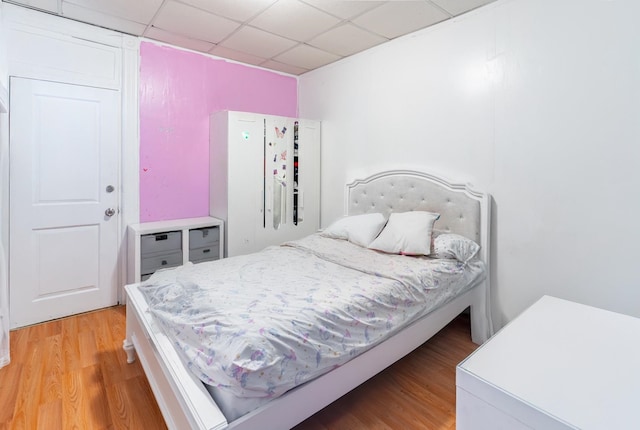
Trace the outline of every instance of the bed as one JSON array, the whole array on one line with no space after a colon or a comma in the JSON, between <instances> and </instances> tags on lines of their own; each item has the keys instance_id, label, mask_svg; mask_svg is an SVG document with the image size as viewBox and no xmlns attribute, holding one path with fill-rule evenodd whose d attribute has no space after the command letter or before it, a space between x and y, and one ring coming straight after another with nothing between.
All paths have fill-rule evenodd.
<instances>
[{"instance_id":1,"label":"bed","mask_svg":"<svg viewBox=\"0 0 640 430\"><path fill-rule=\"evenodd\" d=\"M291 428L412 351L426 341L468 307L471 313L472 341L482 343L492 334L489 301L489 255L490 195L473 190L467 185L452 183L427 173L401 170L383 172L348 184L345 193L345 215L355 217L370 214L382 214L391 221L390 217L411 212L436 213L440 215L434 226L436 232L448 236L459 236L470 239L480 245L475 261L483 267L482 276L472 277L465 288L436 302L428 312L411 314L406 323L394 329L381 341L372 343L359 354L329 365L331 370L321 372L298 385L283 388L285 392L251 407L250 411L228 420L228 408L223 397L216 396L211 387L203 384L193 370L193 360L185 360L184 349L179 352L173 346L178 345L158 313L156 305L152 304L155 317L151 313L147 300L150 296L147 287L136 284L126 286L127 298L127 337L123 343L130 363L138 356L169 428L182 429L186 428L211 429ZM288 245L286 252L307 252L306 246L323 246L333 238L310 237ZM416 257L396 256L404 262ZM349 249L345 257L338 257L346 260L353 250Z\"/></svg>"}]
</instances>

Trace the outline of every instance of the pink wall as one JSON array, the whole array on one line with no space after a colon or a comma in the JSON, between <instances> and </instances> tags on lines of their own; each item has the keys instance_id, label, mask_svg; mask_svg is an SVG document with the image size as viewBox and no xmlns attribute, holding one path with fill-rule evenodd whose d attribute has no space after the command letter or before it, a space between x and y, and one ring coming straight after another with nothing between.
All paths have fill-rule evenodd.
<instances>
[{"instance_id":1,"label":"pink wall","mask_svg":"<svg viewBox=\"0 0 640 430\"><path fill-rule=\"evenodd\" d=\"M140 49L141 56L140 77L140 222L205 216L209 215L209 115L215 111L226 110L245 111L287 116L297 116L297 78L287 76L151 43L143 42Z\"/></svg>"}]
</instances>

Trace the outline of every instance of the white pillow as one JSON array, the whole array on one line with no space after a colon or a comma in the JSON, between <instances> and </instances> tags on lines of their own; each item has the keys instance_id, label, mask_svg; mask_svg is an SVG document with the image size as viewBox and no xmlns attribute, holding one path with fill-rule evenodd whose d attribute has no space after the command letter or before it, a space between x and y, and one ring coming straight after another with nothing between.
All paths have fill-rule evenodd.
<instances>
[{"instance_id":1,"label":"white pillow","mask_svg":"<svg viewBox=\"0 0 640 430\"><path fill-rule=\"evenodd\" d=\"M460 235L448 233L450 234L441 234L436 237L433 242L433 253L432 257L447 259L456 259L461 262L466 263L478 253L480 246L472 240Z\"/></svg>"},{"instance_id":2,"label":"white pillow","mask_svg":"<svg viewBox=\"0 0 640 430\"><path fill-rule=\"evenodd\" d=\"M324 230L320 235L331 238L347 240L362 247L367 247L378 235L384 226L386 222L384 215L380 213L372 213L345 217L336 221Z\"/></svg>"},{"instance_id":3,"label":"white pillow","mask_svg":"<svg viewBox=\"0 0 640 430\"><path fill-rule=\"evenodd\" d=\"M434 223L440 216L440 214L422 211L412 211L414 212L392 213L385 227L380 234L368 247L374 249L388 253L410 255L429 255L431 246L431 237Z\"/></svg>"}]
</instances>

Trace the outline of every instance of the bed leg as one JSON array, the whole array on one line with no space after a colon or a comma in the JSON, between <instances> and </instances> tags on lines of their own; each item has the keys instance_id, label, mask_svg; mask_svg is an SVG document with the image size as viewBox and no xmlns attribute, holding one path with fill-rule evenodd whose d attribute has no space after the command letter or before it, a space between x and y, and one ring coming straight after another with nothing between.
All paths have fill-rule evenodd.
<instances>
[{"instance_id":1,"label":"bed leg","mask_svg":"<svg viewBox=\"0 0 640 430\"><path fill-rule=\"evenodd\" d=\"M123 342L123 348L127 355L127 363L132 364L135 360L135 349L133 343L132 343L127 339L126 338Z\"/></svg>"},{"instance_id":2,"label":"bed leg","mask_svg":"<svg viewBox=\"0 0 640 430\"><path fill-rule=\"evenodd\" d=\"M478 309L478 306L471 306L471 337L473 342L479 345L483 343L488 339L488 335L486 319L482 310Z\"/></svg>"},{"instance_id":3,"label":"bed leg","mask_svg":"<svg viewBox=\"0 0 640 430\"><path fill-rule=\"evenodd\" d=\"M488 302L486 292L487 285L485 283L477 288L477 296L470 308L471 328L472 341L479 345L485 342L491 335L493 330L491 320L490 310L487 303Z\"/></svg>"}]
</instances>

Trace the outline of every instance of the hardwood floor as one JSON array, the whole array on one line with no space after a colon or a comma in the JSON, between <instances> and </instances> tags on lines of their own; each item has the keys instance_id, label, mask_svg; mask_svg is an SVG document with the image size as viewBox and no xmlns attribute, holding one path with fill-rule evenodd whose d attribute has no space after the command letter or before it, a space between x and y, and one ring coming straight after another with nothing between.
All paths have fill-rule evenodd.
<instances>
[{"instance_id":1,"label":"hardwood floor","mask_svg":"<svg viewBox=\"0 0 640 430\"><path fill-rule=\"evenodd\" d=\"M0 370L0 429L162 429L166 427L139 362L127 365L125 354L121 347L125 334L125 307L119 306L11 331L11 364ZM297 426L295 430L358 429L425 429L436 430L455 429L455 365L476 348L470 339L468 315L461 315L427 343L400 361Z\"/></svg>"},{"instance_id":2,"label":"hardwood floor","mask_svg":"<svg viewBox=\"0 0 640 430\"><path fill-rule=\"evenodd\" d=\"M469 315L463 313L426 343L404 358L297 426L294 430L327 430L331 429L370 430L410 429L431 430L455 430L455 366L478 347L471 341Z\"/></svg>"},{"instance_id":3,"label":"hardwood floor","mask_svg":"<svg viewBox=\"0 0 640 430\"><path fill-rule=\"evenodd\" d=\"M114 307L15 330L10 333L11 363L0 371L0 429L161 429L166 427L139 362L128 365L121 343L125 336L125 307Z\"/></svg>"}]
</instances>

